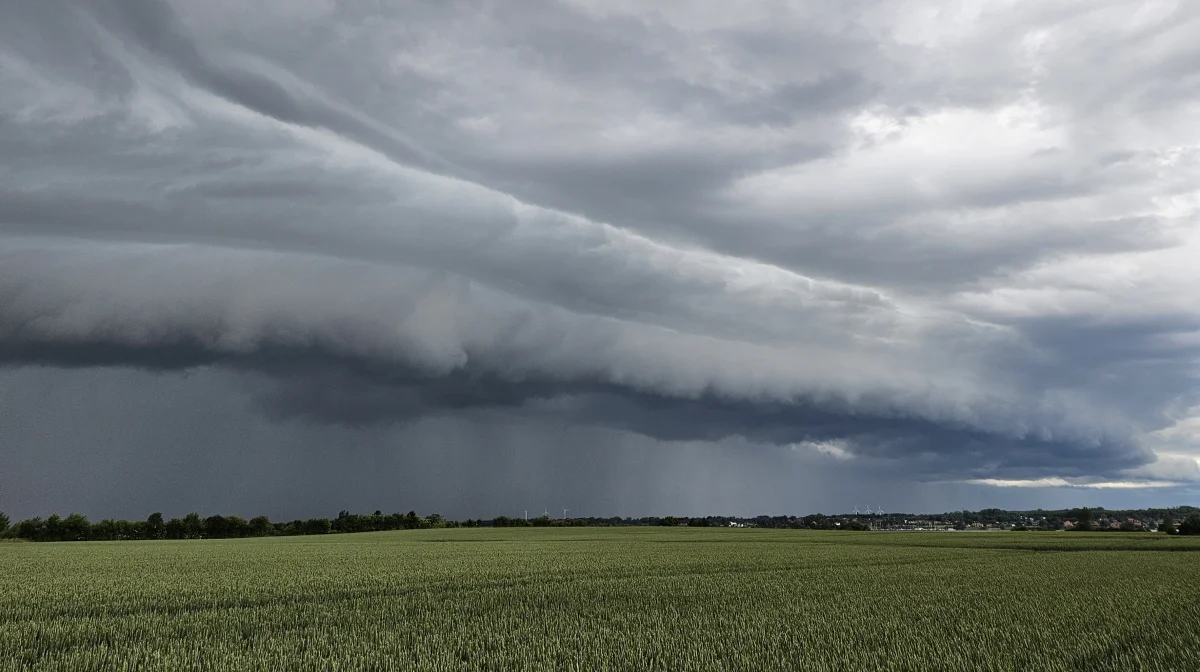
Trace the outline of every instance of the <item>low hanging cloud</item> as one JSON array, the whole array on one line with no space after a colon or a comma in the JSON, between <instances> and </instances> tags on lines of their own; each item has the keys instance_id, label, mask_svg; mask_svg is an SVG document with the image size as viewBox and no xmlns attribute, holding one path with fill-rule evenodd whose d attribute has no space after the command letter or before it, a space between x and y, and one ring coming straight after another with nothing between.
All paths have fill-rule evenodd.
<instances>
[{"instance_id":1,"label":"low hanging cloud","mask_svg":"<svg viewBox=\"0 0 1200 672\"><path fill-rule=\"evenodd\" d=\"M1200 27L1200 12L1186 5L1134 8L1118 3L966 9L960 17L929 16L898 3L727 12L725 6L562 2L491 10L470 3L398 4L364 20L353 3L282 3L249 15L237 3L128 3L118 5L13 3L0 12L0 359L6 366L131 367L168 371L218 366L250 372L262 413L323 424L373 425L496 411L530 422L598 426L674 441L746 440L771 445L837 446L838 458L893 465L917 479L1094 487L1200 480L1199 449L1184 431L1196 407L1200 314L1190 296L1200 279L1200 136L1190 121L1200 82L1180 75L1178 64L1200 55L1186 35ZM1139 57L1105 65L1081 57L1133 52Z\"/></svg>"}]
</instances>

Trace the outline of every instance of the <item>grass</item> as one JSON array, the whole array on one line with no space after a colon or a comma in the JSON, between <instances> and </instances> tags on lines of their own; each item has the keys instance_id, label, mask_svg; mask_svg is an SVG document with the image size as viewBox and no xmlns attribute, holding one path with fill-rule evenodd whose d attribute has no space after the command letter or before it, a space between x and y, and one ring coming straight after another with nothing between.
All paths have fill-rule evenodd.
<instances>
[{"instance_id":1,"label":"grass","mask_svg":"<svg viewBox=\"0 0 1200 672\"><path fill-rule=\"evenodd\" d=\"M567 528L435 530L247 540L14 544L0 547L0 670L234 670L238 669L361 670L1200 670L1200 540L1150 535L1084 535L1068 533L848 533L745 529Z\"/></svg>"}]
</instances>

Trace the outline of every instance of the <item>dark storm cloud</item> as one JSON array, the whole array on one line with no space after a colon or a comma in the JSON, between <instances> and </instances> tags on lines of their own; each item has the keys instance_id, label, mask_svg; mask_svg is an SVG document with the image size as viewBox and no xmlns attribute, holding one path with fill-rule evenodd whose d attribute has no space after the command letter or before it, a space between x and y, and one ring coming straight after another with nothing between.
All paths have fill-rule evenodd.
<instances>
[{"instance_id":1,"label":"dark storm cloud","mask_svg":"<svg viewBox=\"0 0 1200 672\"><path fill-rule=\"evenodd\" d=\"M163 372L230 370L266 419L370 435L435 419L468 427L500 416L535 433L556 423L671 443L790 447L927 480L1070 478L1078 482L1196 477L1196 361L1200 361L1200 318L1190 297L1197 282L1200 143L1189 114L1198 12L1187 6L1110 3L960 7L930 14L920 3L789 4L542 2L511 7L470 2L366 4L315 1L266 3L251 12L238 2L10 3L0 9L0 361L11 371L121 367Z\"/></svg>"},{"instance_id":2,"label":"dark storm cloud","mask_svg":"<svg viewBox=\"0 0 1200 672\"><path fill-rule=\"evenodd\" d=\"M469 346L447 369L434 352L419 360L410 350L391 356L377 348L364 349L353 337L354 324L339 325L346 335L261 333L249 341L239 335L237 347L223 347L231 325L220 323L152 329L133 340L114 324L127 322L119 317L108 329L56 339L43 331L30 338L25 330L11 328L0 350L0 362L70 367L122 365L164 371L217 365L266 374L271 382L257 388L262 407L271 415L339 425L388 424L479 409L503 411L526 418L621 429L665 441L718 441L735 437L776 445L844 440L846 454L866 458L909 459L908 468L927 477L970 474L985 477L1027 477L1049 467L1066 476L1101 474L1142 466L1154 458L1122 436L1078 435L1054 436L1046 427L1027 435L1010 430L1004 411L993 417L933 417L885 394L859 393L852 400L841 392L797 391L767 398L768 390L748 388L736 377L711 379L683 389L642 381L616 382L603 367L583 367L567 377L552 369L542 371L502 366L495 354ZM1030 409L1017 409L1018 417L1034 417ZM673 375L668 364L661 363L664 377ZM5 313L18 313L13 302ZM1086 458L1086 469L1074 462Z\"/></svg>"},{"instance_id":3,"label":"dark storm cloud","mask_svg":"<svg viewBox=\"0 0 1200 672\"><path fill-rule=\"evenodd\" d=\"M187 370L216 365L264 374L253 387L262 410L272 417L351 427L404 423L427 417L453 417L465 411L498 411L517 417L584 427L608 427L671 442L720 441L737 437L761 444L786 445L840 441L847 456L907 461L907 469L924 477L1033 478L1052 468L1061 476L1088 476L1140 467L1154 458L1121 438L1103 437L1091 439L1004 435L982 431L966 423L940 422L910 416L905 408L889 408L887 399L861 400L796 398L785 402L749 402L708 393L688 399L636 391L600 381L515 380L465 368L437 377L392 363L356 360L317 351L267 347L241 355L217 355L197 343L176 342L149 347L38 344L0 349L0 361L63 367L133 366L153 371ZM1086 458L1086 468L1075 461Z\"/></svg>"}]
</instances>

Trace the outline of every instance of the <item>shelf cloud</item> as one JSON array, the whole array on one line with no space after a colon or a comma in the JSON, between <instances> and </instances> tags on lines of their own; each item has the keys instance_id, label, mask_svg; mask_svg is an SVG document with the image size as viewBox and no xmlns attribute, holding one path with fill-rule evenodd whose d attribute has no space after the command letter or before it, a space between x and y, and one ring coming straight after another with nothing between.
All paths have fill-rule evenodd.
<instances>
[{"instance_id":1,"label":"shelf cloud","mask_svg":"<svg viewBox=\"0 0 1200 672\"><path fill-rule=\"evenodd\" d=\"M1179 3L970 4L935 13L919 3L707 3L542 2L510 7L475 2L399 3L384 8L315 1L265 3L253 12L236 2L9 3L0 16L0 375L70 376L81 370L226 371L203 382L246 391L254 414L281 425L372 432L429 421L471 423L491 412L526 427L570 426L664 442L804 448L822 460L891 470L913 483L950 481L1005 488L1176 489L1199 483L1200 323L1194 288L1200 285L1200 134L1194 122L1200 91L1200 7Z\"/></svg>"}]
</instances>

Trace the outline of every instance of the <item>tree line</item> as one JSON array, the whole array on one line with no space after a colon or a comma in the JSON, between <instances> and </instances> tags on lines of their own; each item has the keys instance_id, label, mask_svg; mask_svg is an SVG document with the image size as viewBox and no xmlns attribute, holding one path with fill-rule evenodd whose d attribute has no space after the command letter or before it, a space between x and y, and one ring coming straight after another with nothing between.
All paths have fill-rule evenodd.
<instances>
[{"instance_id":1,"label":"tree line","mask_svg":"<svg viewBox=\"0 0 1200 672\"><path fill-rule=\"evenodd\" d=\"M266 515L251 518L217 515L202 517L195 513L166 521L161 513L152 513L144 522L106 519L94 523L81 514L30 518L11 525L9 517L0 511L0 537L37 541L86 541L180 539L210 539L310 535L456 527L533 527L660 526L724 527L732 525L769 528L832 530L892 529L917 517L928 523L961 529L976 522L1001 525L1013 530L1062 530L1066 521L1071 521L1077 531L1145 531L1130 519L1159 520L1158 529L1169 534L1200 535L1200 510L1193 507L1119 512L1094 509L1013 512L995 509L934 514L891 514L866 517L849 514L831 515L733 517L729 516L683 517L595 517L551 518L547 515L532 518L499 516L492 519L450 520L436 513L418 517L417 512L357 514L342 510L336 518L315 518L272 523ZM1105 526L1097 524L1097 516L1104 516ZM1178 524L1171 512L1181 515ZM1121 517L1118 525L1111 523Z\"/></svg>"},{"instance_id":2,"label":"tree line","mask_svg":"<svg viewBox=\"0 0 1200 672\"><path fill-rule=\"evenodd\" d=\"M336 518L316 518L273 523L266 515L251 518L217 515L202 517L196 513L167 520L157 511L143 521L105 519L94 523L82 514L29 518L11 525L8 517L0 511L0 537L33 541L80 541L222 539L275 536L290 536L459 527L564 527L643 526L727 527L732 523L748 526L774 528L868 530L868 524L851 518L815 514L803 517L787 516L760 516L752 518L717 516L698 517L654 516L636 518L608 517L551 518L547 515L530 518L500 516L490 519L450 520L436 513L420 517L415 512L384 514L380 511L370 514L353 514L343 509Z\"/></svg>"},{"instance_id":3,"label":"tree line","mask_svg":"<svg viewBox=\"0 0 1200 672\"><path fill-rule=\"evenodd\" d=\"M203 518L195 513L166 521L161 513L153 513L144 521L134 521L105 519L94 523L76 512L64 518L54 514L45 519L37 517L11 524L7 515L0 513L0 536L31 541L84 541L190 539L219 539L276 536L288 536L468 526L476 526L478 521L451 521L438 514L420 517L415 512L384 514L380 511L370 514L354 514L342 510L336 518L316 518L273 523L267 516L258 516L248 520L239 516L214 515Z\"/></svg>"}]
</instances>

